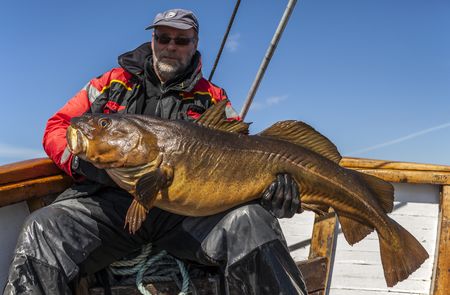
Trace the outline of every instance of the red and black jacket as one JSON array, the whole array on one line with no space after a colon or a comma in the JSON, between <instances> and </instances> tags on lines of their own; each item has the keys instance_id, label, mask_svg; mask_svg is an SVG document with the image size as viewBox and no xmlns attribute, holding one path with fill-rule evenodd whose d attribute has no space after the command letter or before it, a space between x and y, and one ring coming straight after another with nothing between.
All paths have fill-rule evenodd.
<instances>
[{"instance_id":1,"label":"red and black jacket","mask_svg":"<svg viewBox=\"0 0 450 295\"><path fill-rule=\"evenodd\" d=\"M87 112L96 113L123 113L155 115L167 119L175 119L192 120L197 118L208 108L217 102L226 98L226 94L223 89L202 78L200 53L196 52L190 65L185 73L162 85L153 70L151 43L145 43L134 50L119 56L119 63L121 67L115 68L92 80L48 120L45 130L43 140L44 149L50 158L63 170L72 177L71 163L73 156L67 148L66 131L70 123L71 118L79 116ZM237 113L228 105L227 110L227 118L239 119Z\"/></svg>"}]
</instances>

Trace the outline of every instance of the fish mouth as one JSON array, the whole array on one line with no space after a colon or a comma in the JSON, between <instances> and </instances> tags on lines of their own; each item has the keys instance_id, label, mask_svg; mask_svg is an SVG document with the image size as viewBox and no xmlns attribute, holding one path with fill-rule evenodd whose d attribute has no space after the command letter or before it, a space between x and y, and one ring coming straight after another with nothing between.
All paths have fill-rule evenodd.
<instances>
[{"instance_id":1,"label":"fish mouth","mask_svg":"<svg viewBox=\"0 0 450 295\"><path fill-rule=\"evenodd\" d=\"M77 155L85 153L87 149L87 139L86 137L80 130L75 128L71 126L69 126L67 130L66 136L69 149L70 150L72 154Z\"/></svg>"}]
</instances>

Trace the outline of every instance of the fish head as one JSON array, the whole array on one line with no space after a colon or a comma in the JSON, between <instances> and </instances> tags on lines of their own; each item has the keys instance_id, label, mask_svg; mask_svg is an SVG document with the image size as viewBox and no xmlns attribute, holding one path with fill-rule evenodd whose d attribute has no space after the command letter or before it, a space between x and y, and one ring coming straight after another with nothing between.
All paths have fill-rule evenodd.
<instances>
[{"instance_id":1,"label":"fish head","mask_svg":"<svg viewBox=\"0 0 450 295\"><path fill-rule=\"evenodd\" d=\"M157 158L159 151L156 136L141 126L138 121L130 119L122 115L86 114L80 117L71 118L71 125L68 127L66 135L69 150L82 159L90 162L97 167L103 169L108 168L133 167L143 165L152 161Z\"/></svg>"}]
</instances>

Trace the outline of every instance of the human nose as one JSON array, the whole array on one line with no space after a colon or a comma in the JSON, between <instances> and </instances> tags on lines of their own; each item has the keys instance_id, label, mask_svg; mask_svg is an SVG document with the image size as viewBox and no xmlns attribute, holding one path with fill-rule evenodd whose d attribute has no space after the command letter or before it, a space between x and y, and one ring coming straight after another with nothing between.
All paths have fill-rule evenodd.
<instances>
[{"instance_id":1,"label":"human nose","mask_svg":"<svg viewBox=\"0 0 450 295\"><path fill-rule=\"evenodd\" d=\"M166 48L172 51L176 50L178 47L175 42L174 39L171 39L169 43L166 46L168 47Z\"/></svg>"}]
</instances>

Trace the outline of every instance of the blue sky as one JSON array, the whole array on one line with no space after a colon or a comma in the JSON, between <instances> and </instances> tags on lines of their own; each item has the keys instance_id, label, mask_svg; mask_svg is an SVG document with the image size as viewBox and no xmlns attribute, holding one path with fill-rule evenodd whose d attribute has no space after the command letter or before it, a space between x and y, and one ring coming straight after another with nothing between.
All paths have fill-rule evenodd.
<instances>
[{"instance_id":1,"label":"blue sky","mask_svg":"<svg viewBox=\"0 0 450 295\"><path fill-rule=\"evenodd\" d=\"M343 155L378 159L443 164L450 164L450 2L443 0L299 0L262 82L246 120L253 122L251 132L255 133L280 120L295 119L307 122L334 142ZM135 0L126 2L112 1L28 1L19 0L3 2L0 12L0 60L2 68L0 75L2 114L0 118L0 164L44 156L41 144L43 132L47 119L92 78L117 65L117 56L149 40L150 32L144 30L156 13L169 8L180 7L194 10L200 21L200 50L203 55L204 75L208 76L234 5L235 1L151 1ZM242 2L226 48L212 82L225 88L236 109L240 111L267 48L288 1L274 0L251 0Z\"/></svg>"}]
</instances>

